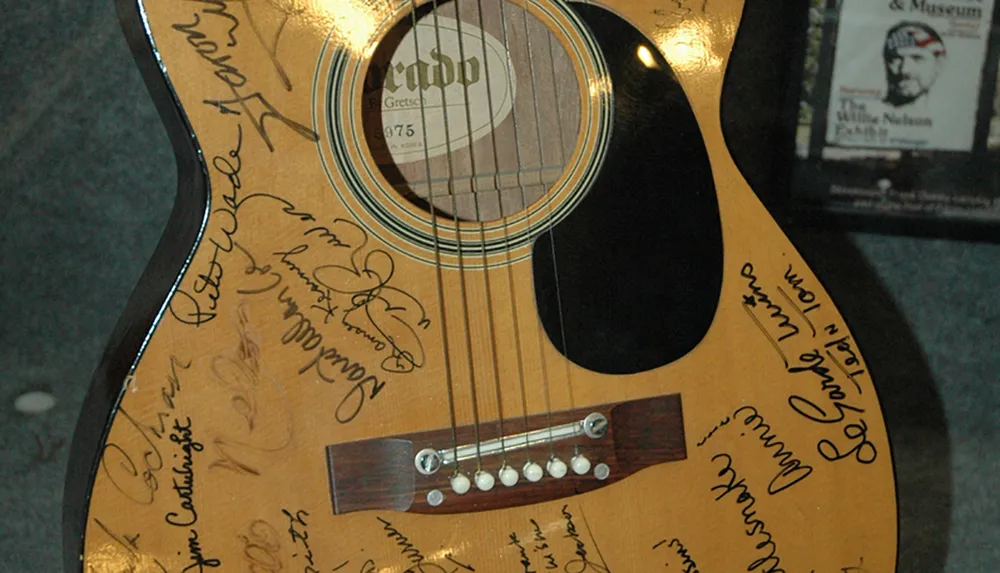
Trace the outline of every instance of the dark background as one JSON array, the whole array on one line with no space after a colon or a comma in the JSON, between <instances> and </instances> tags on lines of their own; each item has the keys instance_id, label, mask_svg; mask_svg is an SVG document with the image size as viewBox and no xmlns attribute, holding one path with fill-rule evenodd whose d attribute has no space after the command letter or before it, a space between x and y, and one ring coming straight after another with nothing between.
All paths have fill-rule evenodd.
<instances>
[{"instance_id":1,"label":"dark background","mask_svg":"<svg viewBox=\"0 0 1000 573\"><path fill-rule=\"evenodd\" d=\"M976 115L976 131L972 150L965 152L948 151L904 150L900 159L858 159L851 161L827 160L820 157L824 149L838 146L826 146L827 118L831 97L831 82L836 54L841 0L809 0L810 6L797 16L799 24L811 23L808 29L795 35L796 45L789 51L795 63L785 77L786 98L801 98L801 105L786 105L789 136L801 125L811 127L808 159L795 161L791 175L791 216L803 224L827 223L858 230L873 230L1000 242L1000 213L996 209L943 207L939 202L885 198L878 207L856 206L854 200L830 194L832 185L878 191L877 180L892 180L893 190L901 193L926 192L952 197L991 199L1000 197L1000 150L986 148L994 112L1000 113L1000 94L997 90L997 71L1000 58L1000 3L994 4L993 25L987 42Z\"/></svg>"},{"instance_id":2,"label":"dark background","mask_svg":"<svg viewBox=\"0 0 1000 573\"><path fill-rule=\"evenodd\" d=\"M175 195L176 169L169 142L128 50L111 1L50 0L42 3L2 2L0 19L0 368L0 436L3 446L0 468L0 553L3 571L60 571L61 503L69 443L87 386L113 327L164 228ZM859 341L880 392L893 443L898 482L901 523L900 572L1000 572L1000 338L1000 247L996 245L792 228L787 231L832 294ZM773 208L781 207L780 90L786 71L780 48L792 32L780 9L752 3L727 88L724 118L732 151L754 187ZM16 396L39 388L55 394L57 407L40 416L23 416L12 408Z\"/></svg>"}]
</instances>

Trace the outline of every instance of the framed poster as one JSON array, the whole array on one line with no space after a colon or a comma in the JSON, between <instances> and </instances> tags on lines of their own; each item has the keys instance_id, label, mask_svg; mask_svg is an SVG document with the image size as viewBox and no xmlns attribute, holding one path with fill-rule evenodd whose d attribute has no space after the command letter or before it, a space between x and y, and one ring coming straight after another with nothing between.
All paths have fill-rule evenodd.
<instances>
[{"instance_id":1,"label":"framed poster","mask_svg":"<svg viewBox=\"0 0 1000 573\"><path fill-rule=\"evenodd\" d=\"M795 158L790 173L790 215L801 222L831 220L857 228L895 232L939 235L1000 241L1000 65L1000 4L995 0L812 0L800 73L794 74L792 91L797 108L791 127Z\"/></svg>"}]
</instances>

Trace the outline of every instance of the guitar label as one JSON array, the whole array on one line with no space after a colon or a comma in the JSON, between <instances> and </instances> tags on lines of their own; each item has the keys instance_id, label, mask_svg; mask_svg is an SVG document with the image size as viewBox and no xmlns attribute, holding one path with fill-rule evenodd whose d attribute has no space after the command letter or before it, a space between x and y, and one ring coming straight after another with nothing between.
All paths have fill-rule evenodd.
<instances>
[{"instance_id":1,"label":"guitar label","mask_svg":"<svg viewBox=\"0 0 1000 573\"><path fill-rule=\"evenodd\" d=\"M491 134L512 112L516 88L511 60L503 43L492 35L469 23L440 15L428 14L406 33L398 43L388 62L374 59L366 85L362 106L371 150L378 164L402 164L428 160L466 148L472 143Z\"/></svg>"}]
</instances>

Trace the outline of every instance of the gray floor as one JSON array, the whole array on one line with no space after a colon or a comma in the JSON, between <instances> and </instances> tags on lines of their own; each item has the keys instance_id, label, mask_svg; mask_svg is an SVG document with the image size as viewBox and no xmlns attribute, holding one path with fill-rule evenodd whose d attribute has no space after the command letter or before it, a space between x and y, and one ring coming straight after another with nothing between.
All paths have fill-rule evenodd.
<instances>
[{"instance_id":1,"label":"gray floor","mask_svg":"<svg viewBox=\"0 0 1000 573\"><path fill-rule=\"evenodd\" d=\"M4 446L0 467L0 554L5 572L58 571L62 487L71 433L87 384L109 334L164 225L175 186L173 156L126 46L110 1L86 2L54 0L46 3L6 2L0 11L0 319L0 437ZM900 572L1000 572L1000 379L1000 246L893 237L812 232L793 237L832 292L855 332L877 379L894 443L902 519ZM41 388L58 397L56 408L41 416L23 417L10 405L23 391Z\"/></svg>"}]
</instances>

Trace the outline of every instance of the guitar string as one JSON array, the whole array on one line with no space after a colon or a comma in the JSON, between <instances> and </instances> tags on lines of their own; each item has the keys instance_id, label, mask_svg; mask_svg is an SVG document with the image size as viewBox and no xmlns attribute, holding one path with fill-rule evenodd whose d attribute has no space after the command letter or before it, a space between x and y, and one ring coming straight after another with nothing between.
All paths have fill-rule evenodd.
<instances>
[{"instance_id":1,"label":"guitar string","mask_svg":"<svg viewBox=\"0 0 1000 573\"><path fill-rule=\"evenodd\" d=\"M427 133L426 112L424 105L424 99L420 97L420 109L426 174L428 183L429 203L431 214L432 232L434 239L435 268L439 303L446 384L448 392L449 410L452 435L452 448L456 463L455 471L459 472L457 423L453 385L452 366L450 356L448 325L446 317L439 235L437 216L437 211L435 205L433 184L431 178L431 168ZM419 48L417 11L416 0L410 0L412 29L413 33L415 53L418 59L420 54Z\"/></svg>"},{"instance_id":2,"label":"guitar string","mask_svg":"<svg viewBox=\"0 0 1000 573\"><path fill-rule=\"evenodd\" d=\"M560 119L556 123L556 129L560 144L555 147L559 154L559 165L566 165L566 155L564 146L566 141L566 135L563 131L562 118L562 110L559 104L559 83L555 75L556 65L554 51L552 47L552 35L549 34L548 48L549 54L549 63L552 67L552 93L556 108L556 117ZM566 368L566 380L570 380L569 347L566 340L566 333L564 329L561 333L563 346L563 351L567 357L565 364ZM562 300L559 289L559 274L556 270L556 296L559 309L559 323L561 327L565 328L562 318ZM552 247L552 263L554 268L556 263L555 240L550 231L549 240ZM573 385L570 383L570 405L574 404L573 395ZM581 100L580 112L583 112L583 104ZM579 121L583 121L582 116ZM589 3L585 0L584 4Z\"/></svg>"},{"instance_id":3,"label":"guitar string","mask_svg":"<svg viewBox=\"0 0 1000 573\"><path fill-rule=\"evenodd\" d=\"M552 417L551 396L542 327L540 323L536 329L540 363L540 368L544 391L546 424L549 434L548 446L550 459L555 458L554 439L552 427ZM533 236L533 227L524 184L521 174L523 170L523 160L520 149L519 128L518 115L515 108L512 118L515 156L518 166L518 187L520 188L522 204L526 210L526 217L528 236ZM502 25L503 43L509 55L509 32L506 15L504 8L505 0L498 0L500 8L500 17ZM513 79L515 75L512 59L508 55L507 62L508 69L507 77L510 90L513 94ZM546 225L543 219L540 224Z\"/></svg>"},{"instance_id":4,"label":"guitar string","mask_svg":"<svg viewBox=\"0 0 1000 573\"><path fill-rule=\"evenodd\" d=\"M523 356L521 346L520 322L517 310L517 296L513 268L513 260L510 248L510 240L509 225L504 207L504 188L500 175L500 164L493 104L493 97L486 42L486 28L481 0L477 0L479 9L478 17L481 33L480 37L484 64L484 74L486 78L487 100L493 158L495 169L494 183L497 189L497 198L501 223L509 292L516 359L524 432L528 432L528 409ZM508 95L511 99L512 112L514 109L514 95L512 86L508 85ZM504 58L509 63L509 51L504 44ZM527 209L528 205L524 203L524 194L522 185L522 209ZM516 181L521 185L521 173L516 173ZM531 463L530 452L526 463ZM498 0L501 7L504 0ZM506 448L502 441L501 447ZM515 135L515 147L517 142Z\"/></svg>"},{"instance_id":5,"label":"guitar string","mask_svg":"<svg viewBox=\"0 0 1000 573\"><path fill-rule=\"evenodd\" d=\"M563 351L566 357L565 365L566 369L566 380L569 387L569 396L571 407L575 404L573 393L572 372L569 362L569 345L566 339L566 333L562 315L562 297L559 290L559 272L556 265L555 242L555 237L550 234L549 242L552 248L552 264L556 279L556 303L559 309L559 324L561 328ZM563 133L562 114L559 104L559 83L556 78L555 72L556 66L554 52L552 45L552 36L550 35L547 44L549 55L549 63L552 67L552 91L556 106L556 116L560 120L555 122L559 138L559 143L556 147L559 153L559 164L566 164L566 156L564 148L566 135ZM574 454L578 454L580 450L578 446L573 449ZM582 101L581 102L581 115L583 110Z\"/></svg>"},{"instance_id":6,"label":"guitar string","mask_svg":"<svg viewBox=\"0 0 1000 573\"><path fill-rule=\"evenodd\" d=\"M445 130L445 139L449 176L449 192L456 221L456 241L458 245L458 259L463 308L465 320L465 330L469 361L470 383L476 441L477 467L481 470L482 464L480 447L478 405L476 397L475 368L472 358L472 350L467 292L460 229L457 218L458 213L454 190L454 167L451 147L449 123L447 109L447 98L442 81L438 83L442 94L442 114ZM453 435L453 444L457 454L457 436L451 374L444 307L436 212L430 168L429 153L427 146L426 119L423 101L420 102L421 119L424 130L424 141L425 159L432 216L432 224L434 228L439 294L441 302L442 325L445 330L444 336L445 354ZM484 266L484 276L487 294L488 315L490 327L499 416L498 421L504 465L506 465L506 450L503 441L503 419L495 329L488 275L486 269L485 226L480 222L480 233ZM532 104L534 108L536 136L539 146L540 165L539 172L543 171L544 159L541 144L541 137L534 66L531 62L532 52L527 22L528 11L526 1L523 7L525 38L528 48L530 73L532 81ZM518 165L518 184L522 197L522 205L528 207L522 176L524 172L519 143L516 114L514 118L515 130L514 137ZM551 396L548 384L544 352L542 352L541 362L546 398L546 414L549 421L548 426L550 430L550 457L554 457L551 429ZM519 341L515 341L518 358L518 367L525 427L527 427L526 391L524 385L523 368ZM467 125L469 130L470 154L474 177L476 172L475 157L471 148L472 140L471 117L468 96L468 84L462 82L465 88ZM553 242L553 260L560 317L560 327L562 334L564 348L566 348L565 329L562 319L561 297L559 293L558 275ZM438 14L438 0L433 0L432 8L436 42L439 53L441 48ZM464 45L461 34L461 20L457 1L456 3L460 57L459 66L464 60ZM503 0L500 0L501 16L503 28L505 49L509 43L509 34L503 7ZM411 0L411 13L414 23L415 48L419 56L419 47L416 30L416 11L415 0ZM473 196L477 220L481 218L477 189L477 184L473 182ZM492 114L492 100L489 105L491 133L495 143L496 137ZM487 76L487 91L488 99L492 99L488 67L485 71ZM509 231L504 223L505 247L509 247ZM512 288L512 305L515 325L517 321L516 304L513 300ZM511 63L508 58L508 82L512 81L513 73L510 69ZM443 63L439 60L438 67L439 77L443 78ZM513 282L512 270L508 264L508 282ZM538 335L539 347L543 347L542 333L539 328ZM503 212L502 196L497 196L502 216ZM549 59L553 62L550 36L549 41ZM479 9L480 24L482 28L482 6L480 2ZM485 36L483 36L484 62L488 62L485 53ZM530 216L528 216L528 232L532 232ZM567 358L566 365L568 383L570 374ZM509 260L510 255L509 248L504 248ZM550 241L553 240L551 227L549 229ZM561 142L562 138L560 133L560 155L562 156ZM495 161L497 150L494 142L494 151ZM570 398L572 403L572 388L570 384ZM515 326L515 335L520 332ZM562 115L557 111L557 119ZM551 206L548 213L551 219ZM498 159L494 165L499 165Z\"/></svg>"},{"instance_id":7,"label":"guitar string","mask_svg":"<svg viewBox=\"0 0 1000 573\"><path fill-rule=\"evenodd\" d=\"M473 144L473 134L471 118L471 103L469 99L468 82L459 80L463 87L464 105L468 142L469 158L471 173L469 180L475 215L475 220L479 225L479 231L483 269L484 287L488 328L492 353L492 365L496 391L498 418L498 435L501 441L501 449L502 461L506 464L506 453L503 441L504 433L503 426L502 403L500 397L498 356L492 301L485 241L485 233L481 218L477 174L477 164ZM458 66L464 78L465 68L465 61L464 38L462 32L461 0L454 0L456 32L459 54ZM452 193L454 215L458 220L457 201L457 194Z\"/></svg>"},{"instance_id":8,"label":"guitar string","mask_svg":"<svg viewBox=\"0 0 1000 573\"><path fill-rule=\"evenodd\" d=\"M568 356L569 352L566 335L557 260L557 255L553 228L551 222L546 226L549 237L556 297L556 303L560 333L563 351L562 361L565 368L570 410L575 409L575 401L572 380L572 371ZM523 20L528 52L528 63L532 86L535 86L535 75L530 36L528 32L528 19L527 0L522 0L524 12ZM536 135L538 143L540 164L544 164L544 159L541 138L540 118L538 108L537 100L533 97L532 101L534 110ZM559 112L558 99L556 99L557 119L558 124ZM550 221L552 216L550 203L548 207Z\"/></svg>"},{"instance_id":9,"label":"guitar string","mask_svg":"<svg viewBox=\"0 0 1000 573\"><path fill-rule=\"evenodd\" d=\"M452 212L455 229L456 249L460 290L461 294L469 373L469 378L474 426L474 435L476 455L477 472L482 470L480 419L478 408L477 389L472 344L471 330L464 259L460 221L457 215L457 204L454 192L454 170L449 127L447 97L443 82L438 82L442 98L442 116L443 120L448 171L448 192L451 196ZM432 0L432 12L436 44L439 54L441 51L441 39L438 12L438 6L439 0ZM443 79L443 62L438 60L438 72Z\"/></svg>"},{"instance_id":10,"label":"guitar string","mask_svg":"<svg viewBox=\"0 0 1000 573\"><path fill-rule=\"evenodd\" d=\"M498 430L501 452L501 469L508 465L504 426L503 395L500 378L498 350L492 291L489 275L489 263L487 254L485 226L480 208L476 156L473 145L473 134L468 82L463 82L465 101L465 111L468 133L470 163L473 175L473 200L476 218L479 223L479 232L482 249L482 260L488 324L491 339L493 370L498 419ZM523 368L520 346L516 308L513 288L514 284L509 247L509 234L503 211L503 199L498 178L494 177L498 193L497 197L504 236L508 280L511 290L512 301L511 312L513 316L515 335L514 340L522 399L522 410L526 421L526 393L524 387ZM493 109L492 90L490 84L489 61L486 50L482 0L477 0L477 11L481 37L484 72L486 78L487 102L495 170L498 173L499 163ZM465 51L462 31L461 0L455 0L460 66L464 72Z\"/></svg>"}]
</instances>

